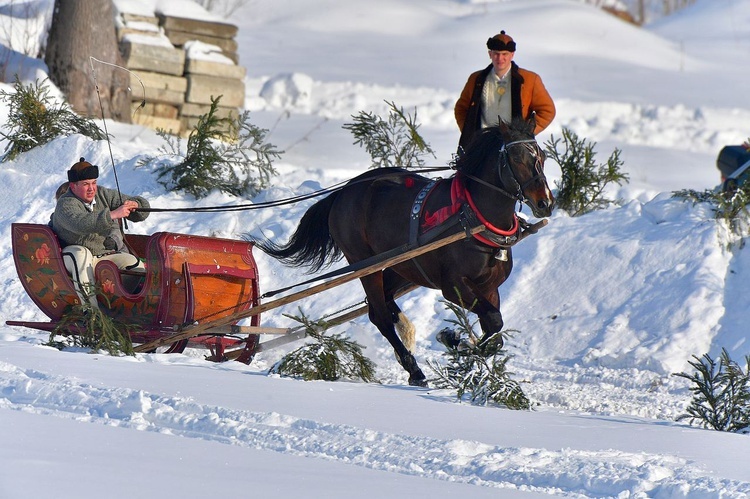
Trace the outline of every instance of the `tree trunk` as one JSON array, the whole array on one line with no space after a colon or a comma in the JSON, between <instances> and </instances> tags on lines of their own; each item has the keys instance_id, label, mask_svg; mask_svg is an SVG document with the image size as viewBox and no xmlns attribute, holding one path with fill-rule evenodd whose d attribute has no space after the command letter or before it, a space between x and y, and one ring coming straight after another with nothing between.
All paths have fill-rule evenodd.
<instances>
[{"instance_id":1,"label":"tree trunk","mask_svg":"<svg viewBox=\"0 0 750 499\"><path fill-rule=\"evenodd\" d=\"M111 0L55 0L54 11L46 49L45 61L49 69L50 78L66 96L70 105L80 115L95 118L107 118L130 123L130 102L129 75L126 71L93 61L89 57L112 64L122 65L116 34Z\"/></svg>"}]
</instances>

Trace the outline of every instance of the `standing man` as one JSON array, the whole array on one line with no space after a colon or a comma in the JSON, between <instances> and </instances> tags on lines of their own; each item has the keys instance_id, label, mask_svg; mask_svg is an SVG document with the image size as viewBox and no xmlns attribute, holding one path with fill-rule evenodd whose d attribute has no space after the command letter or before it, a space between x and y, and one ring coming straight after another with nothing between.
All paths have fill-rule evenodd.
<instances>
[{"instance_id":1,"label":"standing man","mask_svg":"<svg viewBox=\"0 0 750 499\"><path fill-rule=\"evenodd\" d=\"M51 227L58 237L62 246L63 260L72 277L83 304L87 298L92 306L98 306L96 296L92 287L94 280L94 268L97 262L105 259L113 261L120 269L142 269L139 259L127 251L119 223L124 217L134 222L139 222L145 219L149 213L135 210L150 207L148 201L143 197L121 195L119 191L97 186L97 180L99 173L99 167L81 159L68 170L68 190L58 198L55 211L51 220Z\"/></svg>"},{"instance_id":2,"label":"standing man","mask_svg":"<svg viewBox=\"0 0 750 499\"><path fill-rule=\"evenodd\" d=\"M513 60L516 48L516 44L510 36L503 31L486 41L491 64L484 69L471 74L454 108L455 117L461 132L458 148L465 149L477 131L487 127L498 125L500 119L507 123L517 117L528 119L535 113L536 125L535 136L551 123L556 113L554 103L537 73L520 68Z\"/></svg>"}]
</instances>

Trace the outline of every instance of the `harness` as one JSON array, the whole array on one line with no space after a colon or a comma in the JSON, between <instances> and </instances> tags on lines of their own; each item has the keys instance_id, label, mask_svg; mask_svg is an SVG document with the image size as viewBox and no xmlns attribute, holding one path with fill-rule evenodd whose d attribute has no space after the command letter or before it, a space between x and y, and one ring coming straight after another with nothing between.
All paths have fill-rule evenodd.
<instances>
[{"instance_id":1,"label":"harness","mask_svg":"<svg viewBox=\"0 0 750 499\"><path fill-rule=\"evenodd\" d=\"M521 203L527 202L523 190L528 184L543 176L541 158L535 154L537 158L534 168L534 176L521 186L517 180L508 160L508 148L517 145L531 148L532 143L537 147L535 139L525 139L511 142L502 146L498 166L498 174L504 186L510 186L515 193L509 192L503 188L489 183L473 175L457 172L451 180L451 203L431 213L423 213L425 203L437 185L447 179L434 179L424 186L415 197L410 214L409 243L413 245L420 245L420 236L437 231L442 232L459 223L467 230L481 223L486 229L473 235L475 239L495 250L495 257L501 260L507 260L507 249L517 242L523 228L528 227L527 222L520 220L515 212L509 230L496 227L481 214L465 184L465 178L469 178L506 196ZM426 281L434 285L416 260L411 260Z\"/></svg>"},{"instance_id":2,"label":"harness","mask_svg":"<svg viewBox=\"0 0 750 499\"><path fill-rule=\"evenodd\" d=\"M458 171L453 178L451 185L451 204L431 213L425 213L424 220L420 225L425 202L434 189L443 179L432 180L419 191L412 206L410 222L410 242L417 242L421 228L423 233L441 225L458 213L463 213L469 220L481 222L487 229L473 236L478 240L492 247L509 247L517 241L517 236L522 225L514 212L512 226L508 229L502 229L494 226L481 214L465 184L465 177L470 179L494 190L509 198L517 201L521 204L527 201L523 191L527 185L543 177L542 161L538 154L534 154L537 159L534 166L534 175L521 186L510 166L508 158L508 148L518 146L530 148L538 147L535 139L525 139L511 142L502 146L499 152L498 175L502 183L507 189L508 185L514 193L503 188L489 183L475 176Z\"/></svg>"},{"instance_id":3,"label":"harness","mask_svg":"<svg viewBox=\"0 0 750 499\"><path fill-rule=\"evenodd\" d=\"M485 226L485 230L472 236L477 240L494 248L508 247L516 242L520 226L518 217L514 214L512 224L509 229L503 229L496 227L487 220L478 209L470 193L465 186L464 175L459 172L453 178L451 182L451 204L431 213L422 214L425 202L436 186L445 179L439 179L429 182L418 194L411 209L410 228L410 242L417 242L420 233L424 233L435 229L449 222L452 216L458 215L471 225L475 227L479 222ZM449 224L454 225L458 220Z\"/></svg>"}]
</instances>

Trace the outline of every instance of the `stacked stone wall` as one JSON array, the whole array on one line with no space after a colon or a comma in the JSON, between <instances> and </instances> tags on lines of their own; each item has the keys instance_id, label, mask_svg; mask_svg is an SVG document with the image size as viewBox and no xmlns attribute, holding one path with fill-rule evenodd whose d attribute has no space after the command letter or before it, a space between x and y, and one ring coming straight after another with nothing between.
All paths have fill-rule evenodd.
<instances>
[{"instance_id":1,"label":"stacked stone wall","mask_svg":"<svg viewBox=\"0 0 750 499\"><path fill-rule=\"evenodd\" d=\"M194 127L200 117L208 112L212 99L221 96L218 113L220 117L237 116L244 106L245 92L245 68L238 65L237 45L235 38L238 28L231 24L161 15L145 16L121 12L118 22L118 37L121 51L126 67L132 71L131 79L133 122L155 129L160 128L175 134L187 135Z\"/></svg>"}]
</instances>

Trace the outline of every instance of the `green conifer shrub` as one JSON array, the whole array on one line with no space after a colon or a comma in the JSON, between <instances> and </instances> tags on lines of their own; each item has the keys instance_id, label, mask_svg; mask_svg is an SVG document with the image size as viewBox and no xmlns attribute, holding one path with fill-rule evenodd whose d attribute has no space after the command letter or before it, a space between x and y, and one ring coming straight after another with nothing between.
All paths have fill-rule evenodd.
<instances>
[{"instance_id":1,"label":"green conifer shrub","mask_svg":"<svg viewBox=\"0 0 750 499\"><path fill-rule=\"evenodd\" d=\"M270 372L289 377L300 378L307 381L314 380L334 381L343 380L360 380L366 382L377 382L375 375L375 364L363 354L361 345L346 338L342 334L326 335L325 333L329 326L324 320L312 321L300 312L300 316L288 316L302 324L308 337L313 340L286 355L271 368Z\"/></svg>"},{"instance_id":2,"label":"green conifer shrub","mask_svg":"<svg viewBox=\"0 0 750 499\"><path fill-rule=\"evenodd\" d=\"M267 131L249 123L249 112L245 111L236 118L222 118L217 115L220 96L212 99L209 111L201 117L188 138L186 153L181 155L181 139L173 137L161 129L158 133L166 142L166 146L160 148L160 157L147 157L139 162L141 166L155 162L159 181L168 189L186 192L200 199L207 196L214 189L237 196L254 196L270 185L272 177L277 174L272 162L283 154L274 145L265 142Z\"/></svg>"},{"instance_id":3,"label":"green conifer shrub","mask_svg":"<svg viewBox=\"0 0 750 499\"><path fill-rule=\"evenodd\" d=\"M740 237L746 237L750 231L750 212L747 207L750 202L750 182L743 182L729 190L718 189L699 191L688 189L673 192L673 198L689 201L694 204L701 203L706 203L710 205L716 219L725 224L731 233Z\"/></svg>"},{"instance_id":4,"label":"green conifer shrub","mask_svg":"<svg viewBox=\"0 0 750 499\"><path fill-rule=\"evenodd\" d=\"M449 302L444 302L447 308L453 312L456 318L448 321L456 326L456 330L462 338L457 347L448 347L443 355L446 360L444 364L428 360L428 365L436 376L429 381L437 388L455 390L458 401L468 399L472 404L485 406L491 403L511 409L526 410L531 409L531 403L519 383L512 379L512 372L508 371L507 364L511 358L510 354L498 346L498 342L490 340L487 345L480 347L476 345L478 338L474 331L475 324L470 321L466 309ZM508 331L498 333L498 335L507 335Z\"/></svg>"},{"instance_id":5,"label":"green conifer shrub","mask_svg":"<svg viewBox=\"0 0 750 499\"><path fill-rule=\"evenodd\" d=\"M693 397L686 413L679 416L678 421L686 420L690 423L719 431L736 432L747 431L750 427L750 356L745 356L745 370L731 358L723 348L718 362L705 353L701 358L695 357L688 363L696 370L690 374L682 372L673 375L689 380L692 384L691 389Z\"/></svg>"},{"instance_id":6,"label":"green conifer shrub","mask_svg":"<svg viewBox=\"0 0 750 499\"><path fill-rule=\"evenodd\" d=\"M357 116L352 116L355 122L345 124L341 127L351 132L356 139L354 143L364 147L372 159L371 168L388 167L398 167L407 168L424 166L424 156L429 154L435 157L434 151L418 132L417 115L416 108L413 116L405 113L403 108L398 108L395 103L386 101L390 109L387 121L375 114L362 111Z\"/></svg>"},{"instance_id":7,"label":"green conifer shrub","mask_svg":"<svg viewBox=\"0 0 750 499\"><path fill-rule=\"evenodd\" d=\"M130 333L135 330L135 326L126 324L111 318L103 313L100 309L91 305L86 298L82 304L72 307L70 311L64 314L50 335L47 345L61 349L67 346L74 346L91 349L96 352L103 350L114 356L125 355L135 356ZM66 340L60 342L55 339L62 334ZM90 292L96 292L93 288Z\"/></svg>"},{"instance_id":8,"label":"green conifer shrub","mask_svg":"<svg viewBox=\"0 0 750 499\"><path fill-rule=\"evenodd\" d=\"M572 216L579 216L595 210L604 208L617 201L606 198L604 194L605 188L612 183L620 185L629 181L629 176L619 170L623 163L620 158L621 150L615 149L605 164L595 164L596 153L594 148L597 143L587 143L586 139L581 139L570 129L563 127L562 132L562 142L553 136L544 144L546 155L560 165L561 173L561 180L554 182L558 190L556 194L556 205L567 212ZM558 151L560 145L564 148Z\"/></svg>"},{"instance_id":9,"label":"green conifer shrub","mask_svg":"<svg viewBox=\"0 0 750 499\"><path fill-rule=\"evenodd\" d=\"M16 75L13 91L0 90L0 101L8 107L8 119L0 129L0 135L8 141L7 145L0 161L12 160L19 154L38 146L43 145L60 136L67 136L78 133L96 140L104 140L107 136L92 120L78 115L64 102L55 102L49 94L50 88L45 84L46 80L26 85L22 84Z\"/></svg>"}]
</instances>

